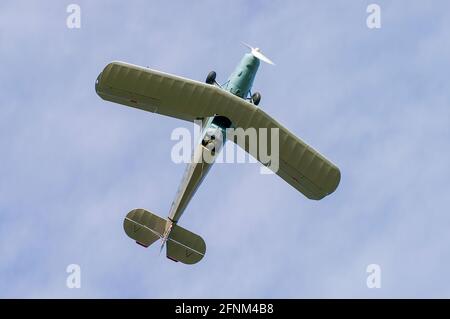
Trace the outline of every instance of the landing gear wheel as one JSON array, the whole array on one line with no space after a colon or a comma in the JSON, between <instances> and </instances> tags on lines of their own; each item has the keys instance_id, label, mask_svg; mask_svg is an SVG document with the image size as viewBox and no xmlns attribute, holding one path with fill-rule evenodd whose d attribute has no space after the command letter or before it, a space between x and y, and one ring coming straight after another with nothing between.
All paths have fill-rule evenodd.
<instances>
[{"instance_id":1,"label":"landing gear wheel","mask_svg":"<svg viewBox=\"0 0 450 319\"><path fill-rule=\"evenodd\" d=\"M208 84L214 84L215 82L216 77L216 73L215 71L211 71L207 76L206 81L204 81Z\"/></svg>"},{"instance_id":2,"label":"landing gear wheel","mask_svg":"<svg viewBox=\"0 0 450 319\"><path fill-rule=\"evenodd\" d=\"M261 94L259 92L255 92L252 96L251 98L254 105L258 105L260 102L261 98Z\"/></svg>"}]
</instances>

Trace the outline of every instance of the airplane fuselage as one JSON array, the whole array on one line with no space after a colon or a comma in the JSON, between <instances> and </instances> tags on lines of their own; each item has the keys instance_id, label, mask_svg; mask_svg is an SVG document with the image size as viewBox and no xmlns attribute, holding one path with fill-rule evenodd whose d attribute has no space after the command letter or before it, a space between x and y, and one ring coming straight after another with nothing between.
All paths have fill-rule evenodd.
<instances>
[{"instance_id":1,"label":"airplane fuselage","mask_svg":"<svg viewBox=\"0 0 450 319\"><path fill-rule=\"evenodd\" d=\"M239 97L244 98L248 96L251 89L258 69L261 62L251 54L247 52L244 56L234 71L229 78L224 87L224 89Z\"/></svg>"},{"instance_id":2,"label":"airplane fuselage","mask_svg":"<svg viewBox=\"0 0 450 319\"><path fill-rule=\"evenodd\" d=\"M185 209L203 180L209 171L226 141L225 130L230 127L231 123L225 118L219 116L204 118L201 133L201 138L194 150L191 162L186 168L184 175L169 212L169 220L175 223L179 220ZM230 93L245 99L249 96L260 62L260 61L251 54L247 52L241 60L222 88Z\"/></svg>"}]
</instances>

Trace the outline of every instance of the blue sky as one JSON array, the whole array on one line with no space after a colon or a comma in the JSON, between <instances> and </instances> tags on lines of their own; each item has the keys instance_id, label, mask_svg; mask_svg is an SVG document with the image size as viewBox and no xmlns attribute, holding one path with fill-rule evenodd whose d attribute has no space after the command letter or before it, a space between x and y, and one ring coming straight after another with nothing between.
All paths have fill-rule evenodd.
<instances>
[{"instance_id":1,"label":"blue sky","mask_svg":"<svg viewBox=\"0 0 450 319\"><path fill-rule=\"evenodd\" d=\"M450 188L449 184L450 92L447 85L450 66L450 5L447 1L189 1L76 1L81 7L81 29L66 28L68 2L42 1L3 1L0 5L0 57L3 65L0 74L0 297L118 298L123 297L149 298L246 297L260 298L361 297L450 297L450 282L447 275L450 264ZM109 61L120 60L203 81L209 71L217 70L219 80L225 80L246 51L240 40L260 47L278 65L261 67L253 87L262 93L261 107L339 166L343 177L336 193L319 202L309 201L277 176L259 174L259 164L219 164L214 166L179 223L204 237L208 253L198 265L188 266L168 261L155 246L145 250L126 237L121 224L128 210L141 207L166 217L185 166L172 163L170 134L175 127L194 128L188 123L102 101L93 90L96 76ZM382 29L372 30L366 27L366 6L373 2L381 6ZM81 265L81 289L66 288L66 266L73 263ZM368 290L366 266L380 264L382 288Z\"/></svg>"}]
</instances>

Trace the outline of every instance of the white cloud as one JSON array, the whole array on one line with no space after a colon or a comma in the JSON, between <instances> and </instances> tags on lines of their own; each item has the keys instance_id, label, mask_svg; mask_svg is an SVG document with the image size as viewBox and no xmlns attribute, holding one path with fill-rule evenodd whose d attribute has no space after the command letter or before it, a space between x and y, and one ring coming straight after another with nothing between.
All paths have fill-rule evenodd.
<instances>
[{"instance_id":1,"label":"white cloud","mask_svg":"<svg viewBox=\"0 0 450 319\"><path fill-rule=\"evenodd\" d=\"M0 82L5 89L0 110L0 146L2 153L0 171L0 280L2 297L429 297L447 297L449 293L443 275L450 261L446 248L448 225L448 182L449 94L445 87L448 65L448 5L443 1L439 10L425 3L381 2L383 25L377 32L365 28L365 4L288 2L281 6L268 2L257 8L252 6L238 11L230 4L136 2L134 7L120 4L81 1L82 27L79 31L65 28L65 7L48 3L32 5L34 10L23 10L27 3L2 4L0 30L5 71L0 74ZM122 229L123 216L133 208L142 207L166 216L184 167L170 163L170 133L173 127L189 124L101 101L94 90L95 77L109 60L124 60L201 80L214 68L224 81L245 50L238 42L242 40L260 46L278 65L274 68L262 66L254 87L263 93L262 107L340 166L343 180L336 193L320 202L308 201L278 177L259 175L257 165L215 165L181 220L182 225L205 237L208 249L204 261L193 267L175 264L158 255L158 247L142 248L127 238ZM367 289L365 268L369 263L381 264L383 287L377 291ZM82 288L69 290L65 285L67 264L78 263L82 269Z\"/></svg>"}]
</instances>

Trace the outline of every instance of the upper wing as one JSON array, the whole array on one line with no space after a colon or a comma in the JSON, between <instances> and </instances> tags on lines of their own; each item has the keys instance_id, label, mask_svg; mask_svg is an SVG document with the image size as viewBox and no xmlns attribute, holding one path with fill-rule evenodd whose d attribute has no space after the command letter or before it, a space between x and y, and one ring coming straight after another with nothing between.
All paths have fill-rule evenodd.
<instances>
[{"instance_id":1,"label":"upper wing","mask_svg":"<svg viewBox=\"0 0 450 319\"><path fill-rule=\"evenodd\" d=\"M149 69L121 62L113 62L108 64L99 76L96 83L96 91L103 99L156 113L190 121L216 115L224 116L231 120L233 127L245 129L252 128L258 129L267 127L269 135L271 128L279 128L279 168L277 174L307 197L311 199L320 199L333 192L337 187L340 181L340 171L336 166L293 134L287 129L259 108L254 105L215 86ZM261 162L258 152L251 149L244 143L234 140L239 145ZM270 151L270 142L266 148Z\"/></svg>"}]
</instances>

